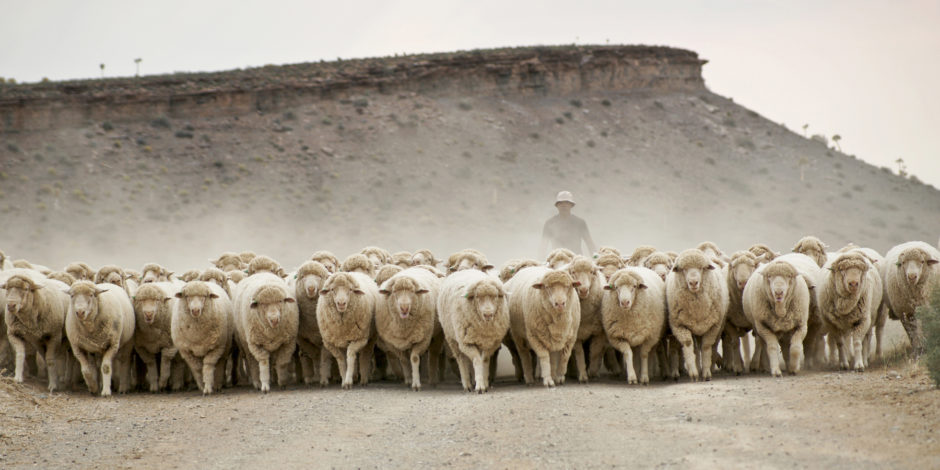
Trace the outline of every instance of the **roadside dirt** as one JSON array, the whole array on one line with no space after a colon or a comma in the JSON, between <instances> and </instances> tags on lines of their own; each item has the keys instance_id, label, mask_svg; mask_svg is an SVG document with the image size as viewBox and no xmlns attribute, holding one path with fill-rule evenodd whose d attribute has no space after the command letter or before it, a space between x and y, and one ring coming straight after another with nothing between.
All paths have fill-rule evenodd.
<instances>
[{"instance_id":1,"label":"roadside dirt","mask_svg":"<svg viewBox=\"0 0 940 470\"><path fill-rule=\"evenodd\" d=\"M567 384L553 390L519 385L502 378L490 393L480 396L463 393L455 382L415 393L398 383L379 383L345 392L335 386L325 389L295 386L264 396L245 387L206 398L194 392L166 395L132 394L103 400L81 392L47 394L39 381L16 386L8 376L0 381L0 467L6 468L308 468L558 468L615 467L648 468L940 468L940 394L920 366L909 364L890 368L876 367L864 373L815 372L779 379L758 375L736 377L721 375L709 383L656 383L647 387L628 386L619 380L605 379L587 385Z\"/></svg>"}]
</instances>

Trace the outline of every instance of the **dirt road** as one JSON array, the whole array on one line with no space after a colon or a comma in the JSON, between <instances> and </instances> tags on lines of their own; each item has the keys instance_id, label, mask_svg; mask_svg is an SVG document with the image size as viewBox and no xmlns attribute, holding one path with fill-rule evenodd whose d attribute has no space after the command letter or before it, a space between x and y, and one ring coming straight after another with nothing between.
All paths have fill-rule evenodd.
<instances>
[{"instance_id":1,"label":"dirt road","mask_svg":"<svg viewBox=\"0 0 940 470\"><path fill-rule=\"evenodd\" d=\"M584 468L589 467L672 468L940 468L940 395L920 368L909 365L893 370L877 369L864 373L814 372L775 380L766 376L718 377L710 383L660 383L647 387L627 386L619 381L603 380L586 385L568 384L552 390L500 381L491 393L480 396L463 393L454 383L416 393L397 383L379 383L345 392L336 387L326 389L293 387L264 396L244 387L206 398L194 392L169 395L132 394L103 400L80 392L45 394L39 382L16 386L5 376L0 392L0 467L7 468L257 468Z\"/></svg>"}]
</instances>

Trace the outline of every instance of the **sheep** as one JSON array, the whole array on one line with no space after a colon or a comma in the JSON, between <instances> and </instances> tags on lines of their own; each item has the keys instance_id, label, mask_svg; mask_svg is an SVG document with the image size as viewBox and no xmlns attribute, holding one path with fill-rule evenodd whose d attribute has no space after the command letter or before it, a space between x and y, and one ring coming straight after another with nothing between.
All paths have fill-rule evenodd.
<instances>
[{"instance_id":1,"label":"sheep","mask_svg":"<svg viewBox=\"0 0 940 470\"><path fill-rule=\"evenodd\" d=\"M462 386L467 392L471 391L470 372L471 364L473 369L474 385L472 391L483 393L488 391L490 384L489 378L486 373L501 343L508 333L510 321L508 300L502 283L482 272L475 270L465 270L447 277L441 284L437 304L437 308L445 339L453 356L457 359Z\"/></svg>"},{"instance_id":2,"label":"sheep","mask_svg":"<svg viewBox=\"0 0 940 470\"><path fill-rule=\"evenodd\" d=\"M605 277L589 258L579 255L574 257L564 269L578 285L577 292L580 305L580 321L577 333L577 340L574 353L579 382L586 383L589 377L597 377L599 370L604 350L607 343L601 318L601 304L604 294ZM590 369L586 369L584 350L581 346L585 341L589 341L589 353L588 362Z\"/></svg>"},{"instance_id":3,"label":"sheep","mask_svg":"<svg viewBox=\"0 0 940 470\"><path fill-rule=\"evenodd\" d=\"M246 274L250 276L263 272L269 272L282 278L286 277L286 273L279 263L272 259L263 255L256 256L249 262Z\"/></svg>"},{"instance_id":4,"label":"sheep","mask_svg":"<svg viewBox=\"0 0 940 470\"><path fill-rule=\"evenodd\" d=\"M594 258L598 258L606 254L611 254L616 256L619 258L622 256L620 251L613 247L606 246L602 246L596 251Z\"/></svg>"},{"instance_id":5,"label":"sheep","mask_svg":"<svg viewBox=\"0 0 940 470\"><path fill-rule=\"evenodd\" d=\"M341 272L330 275L320 292L320 299L317 304L317 322L325 346L335 358L343 378L342 385L343 389L350 389L353 384L357 355L359 359L360 385L366 385L369 380L372 352L376 337L373 325L376 305L379 300L378 288L369 276L355 272ZM321 385L326 384L321 375Z\"/></svg>"},{"instance_id":6,"label":"sheep","mask_svg":"<svg viewBox=\"0 0 940 470\"><path fill-rule=\"evenodd\" d=\"M753 245L746 250L751 253L755 256L762 262L769 262L773 260L781 254L776 252L775 252L767 245L758 243Z\"/></svg>"},{"instance_id":7,"label":"sheep","mask_svg":"<svg viewBox=\"0 0 940 470\"><path fill-rule=\"evenodd\" d=\"M774 377L780 377L781 339L789 346L787 365L788 372L792 375L799 372L803 354L803 341L807 332L807 322L809 315L811 293L804 278L794 266L785 261L780 260L759 266L747 280L742 297L744 313L766 346L769 362L770 374Z\"/></svg>"},{"instance_id":8,"label":"sheep","mask_svg":"<svg viewBox=\"0 0 940 470\"><path fill-rule=\"evenodd\" d=\"M194 280L198 280L201 273L198 269L191 269L184 272L177 278L185 283L187 283Z\"/></svg>"},{"instance_id":9,"label":"sheep","mask_svg":"<svg viewBox=\"0 0 940 470\"><path fill-rule=\"evenodd\" d=\"M142 274L141 284L155 282L169 282L172 272L170 272L158 264L154 263L148 263L143 266L141 270Z\"/></svg>"},{"instance_id":10,"label":"sheep","mask_svg":"<svg viewBox=\"0 0 940 470\"><path fill-rule=\"evenodd\" d=\"M541 266L524 268L505 284L505 288L509 293L510 321L510 334L518 350L526 384L534 383L530 351L534 351L538 358L544 386L551 387L564 382L565 369L577 339L577 333L580 322L580 306L575 289L580 285L566 272Z\"/></svg>"},{"instance_id":11,"label":"sheep","mask_svg":"<svg viewBox=\"0 0 940 470\"><path fill-rule=\"evenodd\" d=\"M387 250L374 246L370 246L363 248L359 253L366 256L373 265L373 269L377 269L381 266L390 263L391 259L391 255Z\"/></svg>"},{"instance_id":12,"label":"sheep","mask_svg":"<svg viewBox=\"0 0 940 470\"><path fill-rule=\"evenodd\" d=\"M817 286L817 300L824 326L838 348L840 364L843 369L849 369L851 355L851 367L857 371L864 371L865 365L862 344L863 338L868 334L874 310L880 305L883 292L883 284L877 271L867 257L859 253L849 252L840 255L820 271ZM844 345L845 339L849 340L848 349Z\"/></svg>"},{"instance_id":13,"label":"sheep","mask_svg":"<svg viewBox=\"0 0 940 470\"><path fill-rule=\"evenodd\" d=\"M629 258L625 261L627 266L638 267L636 266L641 266L644 259L651 254L657 251L655 247L648 245L641 245L636 247Z\"/></svg>"},{"instance_id":14,"label":"sheep","mask_svg":"<svg viewBox=\"0 0 940 470\"><path fill-rule=\"evenodd\" d=\"M413 266L412 254L406 251L400 251L402 252L397 252L391 255L389 264L396 265L405 269Z\"/></svg>"},{"instance_id":15,"label":"sheep","mask_svg":"<svg viewBox=\"0 0 940 470\"><path fill-rule=\"evenodd\" d=\"M793 252L806 255L812 258L821 269L826 264L827 260L826 250L827 246L818 238L814 236L806 236L801 238L792 249Z\"/></svg>"},{"instance_id":16,"label":"sheep","mask_svg":"<svg viewBox=\"0 0 940 470\"><path fill-rule=\"evenodd\" d=\"M316 252L311 256L310 260L320 262L331 274L337 272L340 266L340 263L338 259L333 253L326 251L321 250Z\"/></svg>"},{"instance_id":17,"label":"sheep","mask_svg":"<svg viewBox=\"0 0 940 470\"><path fill-rule=\"evenodd\" d=\"M49 274L47 278L56 280L62 282L70 287L76 280L72 275L64 271L56 271Z\"/></svg>"},{"instance_id":18,"label":"sheep","mask_svg":"<svg viewBox=\"0 0 940 470\"><path fill-rule=\"evenodd\" d=\"M230 282L237 286L237 285L248 276L242 271L230 271L226 273L226 274Z\"/></svg>"},{"instance_id":19,"label":"sheep","mask_svg":"<svg viewBox=\"0 0 940 470\"><path fill-rule=\"evenodd\" d=\"M438 361L443 343L443 334L437 318L437 300L440 288L440 279L430 271L420 268L409 268L393 276L381 285L379 292L383 296L378 299L375 309L375 327L379 338L394 354L400 358L402 369L405 375L411 372L411 388L416 391L421 389L420 368L420 356L429 351L429 382L434 386L438 369Z\"/></svg>"},{"instance_id":20,"label":"sheep","mask_svg":"<svg viewBox=\"0 0 940 470\"><path fill-rule=\"evenodd\" d=\"M299 313L299 324L297 338L297 343L303 355L300 359L304 383L311 384L314 380L315 363L319 381L328 381L330 372L330 355L324 350L322 337L318 327L316 310L321 288L324 284L330 273L324 265L316 261L308 261L299 267L295 274L288 279L288 287L296 300Z\"/></svg>"},{"instance_id":21,"label":"sheep","mask_svg":"<svg viewBox=\"0 0 940 470\"><path fill-rule=\"evenodd\" d=\"M234 284L230 284L229 277L224 272L217 268L208 268L200 274L196 280L207 282L211 282L223 288L226 292L230 299Z\"/></svg>"},{"instance_id":22,"label":"sheep","mask_svg":"<svg viewBox=\"0 0 940 470\"><path fill-rule=\"evenodd\" d=\"M179 353L188 365L198 387L205 396L223 388L225 374L225 362L230 353L234 329L233 305L228 295L221 286L214 283L196 280L189 282L179 291L175 293L172 307L170 331L173 342Z\"/></svg>"},{"instance_id":23,"label":"sheep","mask_svg":"<svg viewBox=\"0 0 940 470\"><path fill-rule=\"evenodd\" d=\"M561 267L570 263L575 256L574 252L565 248L556 248L549 253L546 259L546 264L553 269L558 269Z\"/></svg>"},{"instance_id":24,"label":"sheep","mask_svg":"<svg viewBox=\"0 0 940 470\"><path fill-rule=\"evenodd\" d=\"M725 257L724 253L721 251L715 243L709 241L705 241L701 243L695 248L705 253L707 257L713 258L724 259Z\"/></svg>"},{"instance_id":25,"label":"sheep","mask_svg":"<svg viewBox=\"0 0 940 470\"><path fill-rule=\"evenodd\" d=\"M885 292L890 317L899 319L909 338L915 354L922 354L925 349L923 336L915 312L916 308L927 304L932 291L940 287L940 250L924 242L912 241L897 245L886 253L884 261L884 276Z\"/></svg>"},{"instance_id":26,"label":"sheep","mask_svg":"<svg viewBox=\"0 0 940 470\"><path fill-rule=\"evenodd\" d=\"M602 254L597 258L595 260L595 264L600 268L602 273L607 277L611 276L618 270L627 266L625 261L617 254L608 253L606 254Z\"/></svg>"},{"instance_id":27,"label":"sheep","mask_svg":"<svg viewBox=\"0 0 940 470\"><path fill-rule=\"evenodd\" d=\"M242 252L238 255L239 257L246 266L257 256L253 251L247 250Z\"/></svg>"},{"instance_id":28,"label":"sheep","mask_svg":"<svg viewBox=\"0 0 940 470\"><path fill-rule=\"evenodd\" d=\"M540 262L530 259L511 259L504 264L500 270L498 276L501 282L505 283L517 272L527 267L536 266L540 265Z\"/></svg>"},{"instance_id":29,"label":"sheep","mask_svg":"<svg viewBox=\"0 0 940 470\"><path fill-rule=\"evenodd\" d=\"M665 281L666 276L672 267L673 261L666 253L657 251L647 256L642 262L642 266L655 272L660 276L661 280Z\"/></svg>"},{"instance_id":30,"label":"sheep","mask_svg":"<svg viewBox=\"0 0 940 470\"><path fill-rule=\"evenodd\" d=\"M452 273L468 269L475 269L485 272L493 268L482 253L473 249L465 249L452 254L447 261L447 269L449 273Z\"/></svg>"},{"instance_id":31,"label":"sheep","mask_svg":"<svg viewBox=\"0 0 940 470\"><path fill-rule=\"evenodd\" d=\"M119 287L112 284L95 284L89 281L76 281L69 289L70 302L65 324L65 330L74 355L80 364L83 377L90 392L94 394L100 390L101 396L111 396L112 370L116 369L119 382L118 393L126 393L130 386L130 370L135 322L133 307L125 291ZM101 386L99 387L97 372L91 354L100 355Z\"/></svg>"},{"instance_id":32,"label":"sheep","mask_svg":"<svg viewBox=\"0 0 940 470\"><path fill-rule=\"evenodd\" d=\"M77 280L82 280L93 281L95 277L95 272L87 263L79 262L74 262L67 265L64 269L64 271L72 275ZM29 269L36 269L33 266L29 266Z\"/></svg>"},{"instance_id":33,"label":"sheep","mask_svg":"<svg viewBox=\"0 0 940 470\"><path fill-rule=\"evenodd\" d=\"M381 266L377 272L374 279L377 285L380 285L396 274L404 270L402 267L392 264Z\"/></svg>"},{"instance_id":34,"label":"sheep","mask_svg":"<svg viewBox=\"0 0 940 470\"><path fill-rule=\"evenodd\" d=\"M129 278L123 269L115 265L106 265L99 269L95 276L94 281L96 284L105 283L109 283L120 286L127 292L130 297L134 297L138 285L136 282Z\"/></svg>"},{"instance_id":35,"label":"sheep","mask_svg":"<svg viewBox=\"0 0 940 470\"><path fill-rule=\"evenodd\" d=\"M290 295L287 284L281 277L270 272L261 272L247 277L236 286L233 306L236 344L245 363L254 387L264 393L270 392L271 370L272 361L277 373L278 385L282 387L287 385L290 375L289 367L296 347L299 321L299 314L295 298Z\"/></svg>"},{"instance_id":36,"label":"sheep","mask_svg":"<svg viewBox=\"0 0 940 470\"><path fill-rule=\"evenodd\" d=\"M0 288L6 291L4 305L5 309L4 320L7 338L15 355L14 381L22 384L28 345L45 359L49 392L56 391L58 387L58 378L64 371L67 343L64 336L64 323L69 302L69 297L65 292L69 287L61 282L45 278L37 273L24 269L13 269L3 272L10 275Z\"/></svg>"},{"instance_id":37,"label":"sheep","mask_svg":"<svg viewBox=\"0 0 940 470\"><path fill-rule=\"evenodd\" d=\"M142 273L136 270L130 269L125 269L126 280L133 280L138 285L142 283Z\"/></svg>"},{"instance_id":38,"label":"sheep","mask_svg":"<svg viewBox=\"0 0 940 470\"><path fill-rule=\"evenodd\" d=\"M247 263L241 259L241 258L237 253L231 252L224 252L219 257L214 260L209 260L210 263L224 272L236 270L243 270L247 268Z\"/></svg>"},{"instance_id":39,"label":"sheep","mask_svg":"<svg viewBox=\"0 0 940 470\"><path fill-rule=\"evenodd\" d=\"M371 278L374 278L377 269L374 263L366 256L360 253L361 254L353 254L349 256L344 260L340 269L341 272L354 272L363 274Z\"/></svg>"},{"instance_id":40,"label":"sheep","mask_svg":"<svg viewBox=\"0 0 940 470\"><path fill-rule=\"evenodd\" d=\"M600 313L604 332L612 345L624 355L628 385L638 383L633 357L633 347L639 348L640 356L640 367L639 384L649 384L649 353L664 337L666 326L666 308L665 283L654 271L643 267L626 267L614 273L605 286Z\"/></svg>"},{"instance_id":41,"label":"sheep","mask_svg":"<svg viewBox=\"0 0 940 470\"><path fill-rule=\"evenodd\" d=\"M0 250L0 271L3 271L13 269L12 261L8 258L2 250Z\"/></svg>"},{"instance_id":42,"label":"sheep","mask_svg":"<svg viewBox=\"0 0 940 470\"><path fill-rule=\"evenodd\" d=\"M706 381L711 380L712 348L722 330L729 302L727 285L720 271L701 250L689 249L680 253L671 272L666 276L666 294L670 329L681 345L686 368L692 381L698 381L700 376ZM696 359L693 337L701 337L702 370L699 375Z\"/></svg>"},{"instance_id":43,"label":"sheep","mask_svg":"<svg viewBox=\"0 0 940 470\"><path fill-rule=\"evenodd\" d=\"M424 249L420 249L415 252L412 256L412 266L422 265L426 265L433 266L437 267L440 262L433 254L430 250Z\"/></svg>"},{"instance_id":44,"label":"sheep","mask_svg":"<svg viewBox=\"0 0 940 470\"><path fill-rule=\"evenodd\" d=\"M151 394L167 388L173 371L173 363L178 351L176 344L171 335L172 300L180 288L175 284L170 282L155 282L142 285L133 296L132 303L135 317L134 350L146 366L146 377ZM182 387L182 374L177 372L172 389L176 390ZM160 354L159 368L156 359L156 354Z\"/></svg>"},{"instance_id":45,"label":"sheep","mask_svg":"<svg viewBox=\"0 0 940 470\"><path fill-rule=\"evenodd\" d=\"M748 372L750 363L750 342L746 334L753 329L753 323L745 313L743 305L743 293L747 283L760 264L758 256L749 251L738 251L731 255L731 259L726 277L727 286L729 297L729 306L722 335L722 340L724 359L734 373ZM744 350L744 356L741 355L741 345Z\"/></svg>"},{"instance_id":46,"label":"sheep","mask_svg":"<svg viewBox=\"0 0 940 470\"><path fill-rule=\"evenodd\" d=\"M863 341L863 352L866 368L869 364L871 341L871 336L874 335L876 344L875 355L883 361L884 360L882 348L883 338L889 309L887 296L884 292L881 298L881 303L872 313L872 319L870 329ZM849 244L837 251L837 253L856 252L865 256L873 265L878 273L879 277L882 281L883 288L887 290L884 282L886 270L885 259L881 254L870 248L859 247L853 243Z\"/></svg>"}]
</instances>

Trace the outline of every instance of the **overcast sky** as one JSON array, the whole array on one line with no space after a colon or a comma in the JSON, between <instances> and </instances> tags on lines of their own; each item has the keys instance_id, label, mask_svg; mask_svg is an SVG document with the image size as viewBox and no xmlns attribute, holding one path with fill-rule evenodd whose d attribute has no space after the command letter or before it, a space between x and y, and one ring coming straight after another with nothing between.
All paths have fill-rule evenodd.
<instances>
[{"instance_id":1,"label":"overcast sky","mask_svg":"<svg viewBox=\"0 0 940 470\"><path fill-rule=\"evenodd\" d=\"M157 2L86 0L0 0L0 76L23 82L99 77L102 62L107 76L133 76L137 57L143 74L217 70L299 62L525 45L592 44L633 44L666 45L694 50L710 62L703 69L708 88L800 133L806 123L810 133L841 134L843 150L878 166L898 167L894 161L901 156L911 173L940 188L940 139L937 131L940 108L940 1L645 1L476 0L471 2L440 0L402 1L274 1L164 0Z\"/></svg>"}]
</instances>

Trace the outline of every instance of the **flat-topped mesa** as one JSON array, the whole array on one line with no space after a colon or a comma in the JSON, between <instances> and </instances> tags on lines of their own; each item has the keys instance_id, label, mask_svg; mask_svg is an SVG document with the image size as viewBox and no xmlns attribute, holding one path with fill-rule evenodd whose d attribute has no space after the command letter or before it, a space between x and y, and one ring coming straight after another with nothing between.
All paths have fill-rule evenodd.
<instances>
[{"instance_id":1,"label":"flat-topped mesa","mask_svg":"<svg viewBox=\"0 0 940 470\"><path fill-rule=\"evenodd\" d=\"M659 46L553 46L480 50L371 59L342 60L206 73L191 73L96 80L84 80L0 86L0 132L21 131L80 126L90 121L152 119L160 114L175 118L213 116L277 110L323 99L341 99L367 93L387 94L413 92L434 96L491 96L564 95L577 92L594 91L654 90L659 91L704 90L701 68L707 62L691 51Z\"/></svg>"}]
</instances>

